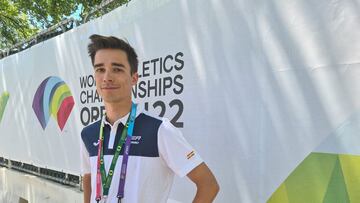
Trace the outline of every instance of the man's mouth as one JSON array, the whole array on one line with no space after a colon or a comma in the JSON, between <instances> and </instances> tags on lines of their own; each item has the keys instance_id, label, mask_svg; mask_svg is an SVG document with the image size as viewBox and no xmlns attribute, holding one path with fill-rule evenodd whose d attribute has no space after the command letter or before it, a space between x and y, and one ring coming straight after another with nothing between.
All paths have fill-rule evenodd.
<instances>
[{"instance_id":1,"label":"man's mouth","mask_svg":"<svg viewBox=\"0 0 360 203\"><path fill-rule=\"evenodd\" d=\"M118 89L119 87L108 86L106 87L101 87L101 89L105 90L109 90Z\"/></svg>"}]
</instances>

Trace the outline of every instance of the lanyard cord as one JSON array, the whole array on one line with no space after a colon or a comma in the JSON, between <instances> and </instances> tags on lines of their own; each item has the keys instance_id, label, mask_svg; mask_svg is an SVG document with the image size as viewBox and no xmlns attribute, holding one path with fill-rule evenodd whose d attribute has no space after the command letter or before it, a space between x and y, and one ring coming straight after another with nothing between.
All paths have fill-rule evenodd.
<instances>
[{"instance_id":1,"label":"lanyard cord","mask_svg":"<svg viewBox=\"0 0 360 203\"><path fill-rule=\"evenodd\" d=\"M114 171L115 166L121 150L125 141L125 147L124 151L122 164L117 197L119 198L119 202L124 196L124 189L126 174L128 158L131 142L131 137L133 132L134 124L136 116L136 104L132 103L131 111L125 126L121 134L121 137L116 148L116 150L111 163L109 171L107 177L105 170L103 152L103 139L104 141L103 132L104 122L101 123L98 150L97 168L96 183L96 195L95 199L98 203L101 199L101 183L103 188L103 196L107 196L109 191Z\"/></svg>"},{"instance_id":2,"label":"lanyard cord","mask_svg":"<svg viewBox=\"0 0 360 203\"><path fill-rule=\"evenodd\" d=\"M121 172L119 181L119 185L117 197L118 197L120 203L121 200L124 196L124 190L126 175L128 159L129 154L130 150L131 142L131 138L133 133L135 117L136 117L136 105L132 105L132 107L129 124L128 126L127 135L125 146L122 163Z\"/></svg>"}]
</instances>

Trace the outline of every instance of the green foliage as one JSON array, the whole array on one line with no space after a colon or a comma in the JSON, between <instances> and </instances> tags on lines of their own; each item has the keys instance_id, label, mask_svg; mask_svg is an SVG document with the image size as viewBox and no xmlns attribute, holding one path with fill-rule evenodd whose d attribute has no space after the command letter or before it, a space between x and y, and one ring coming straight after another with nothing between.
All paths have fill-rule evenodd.
<instances>
[{"instance_id":1,"label":"green foliage","mask_svg":"<svg viewBox=\"0 0 360 203\"><path fill-rule=\"evenodd\" d=\"M18 11L18 7L13 3L9 1L5 0L0 0L0 48L4 47L8 47L22 40L27 38L36 33L37 29L29 24L28 18L25 14Z\"/></svg>"},{"instance_id":2,"label":"green foliage","mask_svg":"<svg viewBox=\"0 0 360 203\"><path fill-rule=\"evenodd\" d=\"M48 28L75 14L78 14L78 20L82 22L86 16L98 6L101 4L102 0L38 0L34 1L24 0L0 0L0 49L7 48L32 36L41 30ZM100 16L104 13L106 13L130 1L131 0L115 0L103 9L92 13L90 20L91 19Z\"/></svg>"}]
</instances>

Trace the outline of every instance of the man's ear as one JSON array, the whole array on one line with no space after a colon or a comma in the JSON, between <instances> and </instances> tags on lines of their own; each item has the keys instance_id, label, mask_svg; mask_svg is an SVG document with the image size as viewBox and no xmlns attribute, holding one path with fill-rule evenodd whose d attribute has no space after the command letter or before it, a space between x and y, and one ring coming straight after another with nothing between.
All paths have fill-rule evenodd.
<instances>
[{"instance_id":1,"label":"man's ear","mask_svg":"<svg viewBox=\"0 0 360 203\"><path fill-rule=\"evenodd\" d=\"M132 78L132 85L136 85L139 77L138 73L136 72L137 73L133 73Z\"/></svg>"}]
</instances>

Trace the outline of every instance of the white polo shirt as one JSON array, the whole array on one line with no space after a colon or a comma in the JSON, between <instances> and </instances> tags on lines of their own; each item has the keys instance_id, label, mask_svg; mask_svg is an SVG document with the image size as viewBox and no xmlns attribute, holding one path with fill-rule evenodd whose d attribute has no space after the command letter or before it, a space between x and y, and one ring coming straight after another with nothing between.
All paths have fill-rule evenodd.
<instances>
[{"instance_id":1,"label":"white polo shirt","mask_svg":"<svg viewBox=\"0 0 360 203\"><path fill-rule=\"evenodd\" d=\"M156 118L143 111L137 112L128 162L127 172L124 193L123 203L166 203L168 198L175 174L181 177L186 176L190 171L203 162L201 158L189 143L184 138L180 130L174 127L167 118ZM95 203L96 187L97 156L100 125L101 120L94 123L84 128L81 134L83 142L81 147L82 161L82 174L91 173L91 186L92 190L91 197L91 203ZM129 115L128 114L111 125L103 119L105 123L104 128L104 157L106 174L108 173L113 156L124 125ZM122 160L123 148L116 165L108 196L106 200L107 203L117 203L117 194Z\"/></svg>"}]
</instances>

